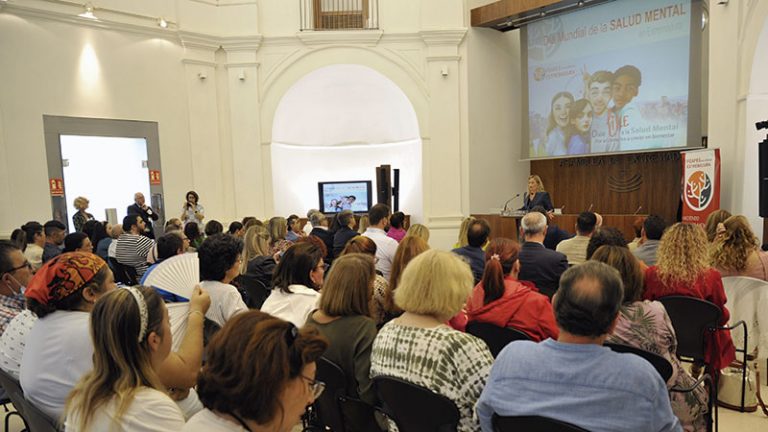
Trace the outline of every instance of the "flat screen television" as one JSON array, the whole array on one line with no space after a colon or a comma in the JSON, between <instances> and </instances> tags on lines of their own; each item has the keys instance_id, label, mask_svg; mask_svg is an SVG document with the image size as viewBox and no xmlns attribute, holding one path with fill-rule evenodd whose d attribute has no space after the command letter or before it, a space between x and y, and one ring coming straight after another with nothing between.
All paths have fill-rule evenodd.
<instances>
[{"instance_id":1,"label":"flat screen television","mask_svg":"<svg viewBox=\"0 0 768 432\"><path fill-rule=\"evenodd\" d=\"M369 211L372 203L372 181L368 180L362 180L360 181L346 181L318 182L319 203L319 207L323 213L336 213L346 210L351 210L356 213L364 213Z\"/></svg>"}]
</instances>

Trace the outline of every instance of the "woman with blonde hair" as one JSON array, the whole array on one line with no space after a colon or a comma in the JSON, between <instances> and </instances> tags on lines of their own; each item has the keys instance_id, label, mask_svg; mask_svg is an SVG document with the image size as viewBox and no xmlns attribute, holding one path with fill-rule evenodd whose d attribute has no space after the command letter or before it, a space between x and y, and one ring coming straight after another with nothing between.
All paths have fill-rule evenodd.
<instances>
[{"instance_id":1,"label":"woman with blonde hair","mask_svg":"<svg viewBox=\"0 0 768 432\"><path fill-rule=\"evenodd\" d=\"M707 236L708 242L713 243L717 235L717 229L718 225L724 222L724 221L732 216L730 212L722 209L719 209L709 214L706 220L705 229Z\"/></svg>"},{"instance_id":2,"label":"woman with blonde hair","mask_svg":"<svg viewBox=\"0 0 768 432\"><path fill-rule=\"evenodd\" d=\"M90 332L94 347L93 369L82 378L69 395L66 408L66 431L108 430L145 431L179 431L184 425L184 418L178 407L167 394L155 371L171 351L171 333L168 312L161 297L150 287L132 287L111 292L97 302L91 315Z\"/></svg>"},{"instance_id":3,"label":"woman with blonde hair","mask_svg":"<svg viewBox=\"0 0 768 432\"><path fill-rule=\"evenodd\" d=\"M279 254L281 255L294 243L286 239L288 228L287 219L283 217L277 216L268 220L267 229L270 236L270 255Z\"/></svg>"},{"instance_id":4,"label":"woman with blonde hair","mask_svg":"<svg viewBox=\"0 0 768 432\"><path fill-rule=\"evenodd\" d=\"M363 400L373 406L378 402L370 378L370 358L372 346L377 332L375 322L371 319L369 304L371 299L375 270L373 257L367 254L353 253L340 256L334 263L325 281L318 308L310 314L306 324L314 326L329 340L329 348L323 356L343 369L348 382L346 392L347 396ZM350 430L377 430L369 425L347 425ZM371 409L369 421L373 421L373 410Z\"/></svg>"},{"instance_id":5,"label":"woman with blonde hair","mask_svg":"<svg viewBox=\"0 0 768 432\"><path fill-rule=\"evenodd\" d=\"M239 279L240 287L245 290L248 295L247 307L259 309L269 295L271 290L272 275L277 264L271 252L270 245L270 234L264 226L252 225L246 232L244 238L244 246Z\"/></svg>"},{"instance_id":6,"label":"woman with blonde hair","mask_svg":"<svg viewBox=\"0 0 768 432\"><path fill-rule=\"evenodd\" d=\"M726 325L729 319L729 311L725 306L726 298L720 273L715 269L710 267L708 253L706 246L706 235L703 229L694 224L677 223L665 231L658 249L657 258L657 265L649 267L645 273L645 291L642 299L653 300L672 295L687 296L703 299L713 303L720 308L722 315L719 325ZM735 350L729 331L718 331L707 339L708 348L705 354L705 361L716 371L726 367L735 357Z\"/></svg>"},{"instance_id":7,"label":"woman with blonde hair","mask_svg":"<svg viewBox=\"0 0 768 432\"><path fill-rule=\"evenodd\" d=\"M528 189L524 196L524 205L520 210L530 211L535 207L539 206L543 207L548 214L554 210L551 198L548 192L545 191L543 183L541 179L538 175L530 175L528 178Z\"/></svg>"},{"instance_id":8,"label":"woman with blonde hair","mask_svg":"<svg viewBox=\"0 0 768 432\"><path fill-rule=\"evenodd\" d=\"M363 234L367 229L370 224L370 220L368 214L363 214L360 218L358 226L358 233Z\"/></svg>"},{"instance_id":9,"label":"woman with blonde hair","mask_svg":"<svg viewBox=\"0 0 768 432\"><path fill-rule=\"evenodd\" d=\"M430 234L429 228L424 225L420 224L412 224L405 235L408 236L414 236L419 237L428 243L429 242Z\"/></svg>"},{"instance_id":10,"label":"woman with blonde hair","mask_svg":"<svg viewBox=\"0 0 768 432\"><path fill-rule=\"evenodd\" d=\"M376 270L374 280L370 314L378 328L385 323L385 297L389 287L387 279L378 271ZM375 242L367 236L355 236L348 241L341 255L356 254L365 254L371 256L376 262L376 255L377 247Z\"/></svg>"},{"instance_id":11,"label":"woman with blonde hair","mask_svg":"<svg viewBox=\"0 0 768 432\"><path fill-rule=\"evenodd\" d=\"M768 253L761 251L759 241L752 231L746 217L739 215L728 217L723 223L718 225L718 232L711 249L712 265L721 272L721 276L745 276L768 281Z\"/></svg>"},{"instance_id":12,"label":"woman with blonde hair","mask_svg":"<svg viewBox=\"0 0 768 432\"><path fill-rule=\"evenodd\" d=\"M592 256L591 260L603 262L619 271L624 285L624 295L616 326L612 334L608 336L607 342L631 346L663 356L672 366L673 372L667 384L668 388L676 387L685 388L692 387L696 381L685 369L676 355L677 341L673 325L663 305L657 301L642 300L644 286L643 282L644 274L636 257L626 248L618 246L600 246ZM705 387L699 386L691 393L670 392L672 410L680 420L685 430L706 431L707 393Z\"/></svg>"},{"instance_id":13,"label":"woman with blonde hair","mask_svg":"<svg viewBox=\"0 0 768 432\"><path fill-rule=\"evenodd\" d=\"M86 197L79 196L74 200L73 204L74 208L78 211L72 216L75 231L82 231L83 227L87 221L95 219L92 214L85 212L89 206L89 201Z\"/></svg>"},{"instance_id":14,"label":"woman with blonde hair","mask_svg":"<svg viewBox=\"0 0 768 432\"><path fill-rule=\"evenodd\" d=\"M453 245L453 249L461 248L468 245L467 235L470 223L476 219L472 215L463 219L460 228L457 242Z\"/></svg>"},{"instance_id":15,"label":"woman with blonde hair","mask_svg":"<svg viewBox=\"0 0 768 432\"><path fill-rule=\"evenodd\" d=\"M419 237L411 235L407 235L398 246L393 261L389 283L382 299L383 309L382 320L381 325L404 313L395 303L394 298L396 289L398 285L401 276L408 263L420 254L429 250L429 246L426 241Z\"/></svg>"},{"instance_id":16,"label":"woman with blonde hair","mask_svg":"<svg viewBox=\"0 0 768 432\"><path fill-rule=\"evenodd\" d=\"M472 289L474 279L468 264L455 254L444 251L431 250L421 254L411 261L403 273L395 297L395 304L406 312L383 326L375 340L371 356L371 377L392 376L429 389L450 399L454 402L460 413L458 432L479 431L479 425L473 414L475 405L484 387L489 374L493 359L485 343L471 335L453 329L444 323L462 309Z\"/></svg>"}]
</instances>

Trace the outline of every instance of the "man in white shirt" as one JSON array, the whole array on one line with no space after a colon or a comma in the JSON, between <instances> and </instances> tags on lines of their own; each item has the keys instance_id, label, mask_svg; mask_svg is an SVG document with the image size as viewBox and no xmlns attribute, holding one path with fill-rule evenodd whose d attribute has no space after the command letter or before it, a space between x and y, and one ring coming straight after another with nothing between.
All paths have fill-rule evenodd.
<instances>
[{"instance_id":1,"label":"man in white shirt","mask_svg":"<svg viewBox=\"0 0 768 432\"><path fill-rule=\"evenodd\" d=\"M389 280L392 263L398 246L398 242L387 235L385 230L389 224L389 218L391 214L390 208L385 204L380 203L373 206L369 212L369 226L363 235L371 239L375 242L377 247L376 256L377 260L376 269L382 273L385 279Z\"/></svg>"},{"instance_id":2,"label":"man in white shirt","mask_svg":"<svg viewBox=\"0 0 768 432\"><path fill-rule=\"evenodd\" d=\"M573 265L580 264L586 261L586 251L591 237L597 226L597 218L595 214L591 212L581 212L578 217L575 226L577 234L575 237L561 241L555 250L564 254L567 256L569 265Z\"/></svg>"}]
</instances>

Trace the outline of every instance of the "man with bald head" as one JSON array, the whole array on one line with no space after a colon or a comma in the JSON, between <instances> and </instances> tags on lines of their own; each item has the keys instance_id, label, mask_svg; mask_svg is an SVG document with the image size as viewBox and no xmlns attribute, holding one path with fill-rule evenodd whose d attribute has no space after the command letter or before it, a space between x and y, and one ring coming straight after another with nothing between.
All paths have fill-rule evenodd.
<instances>
[{"instance_id":1,"label":"man with bald head","mask_svg":"<svg viewBox=\"0 0 768 432\"><path fill-rule=\"evenodd\" d=\"M681 425L672 411L666 384L651 364L637 355L616 353L602 345L616 326L623 295L623 285L618 271L607 265L593 260L569 269L563 274L553 304L556 321L560 331L557 341L550 339L541 342L519 341L507 345L497 357L476 408L483 432L493 432L492 419L494 413L503 416L542 416L569 423L593 432L640 431L653 432L682 431Z\"/></svg>"},{"instance_id":2,"label":"man with bald head","mask_svg":"<svg viewBox=\"0 0 768 432\"><path fill-rule=\"evenodd\" d=\"M152 239L155 238L152 221L158 221L159 215L155 213L151 207L146 204L144 194L138 191L134 196L134 204L127 207L127 215L139 215L146 224L145 231L141 234Z\"/></svg>"},{"instance_id":3,"label":"man with bald head","mask_svg":"<svg viewBox=\"0 0 768 432\"><path fill-rule=\"evenodd\" d=\"M534 283L541 293L551 298L557 289L561 275L568 267L568 261L565 254L545 248L544 243L547 231L547 217L539 212L532 211L524 216L521 222L521 234L525 240L521 248L519 259L521 268L518 279L522 281L528 281Z\"/></svg>"}]
</instances>

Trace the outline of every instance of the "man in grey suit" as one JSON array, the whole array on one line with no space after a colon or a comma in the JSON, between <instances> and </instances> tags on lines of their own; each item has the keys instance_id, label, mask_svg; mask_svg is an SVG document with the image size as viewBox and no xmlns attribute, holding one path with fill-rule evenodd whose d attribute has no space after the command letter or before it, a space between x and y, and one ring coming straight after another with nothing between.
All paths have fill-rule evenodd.
<instances>
[{"instance_id":1,"label":"man in grey suit","mask_svg":"<svg viewBox=\"0 0 768 432\"><path fill-rule=\"evenodd\" d=\"M525 240L522 246L519 258L521 267L518 280L533 282L542 294L546 295L551 299L558 287L561 274L568 269L568 263L566 255L546 248L543 243L546 235L547 227L547 217L538 212L531 212L524 216L521 222L521 233Z\"/></svg>"}]
</instances>

